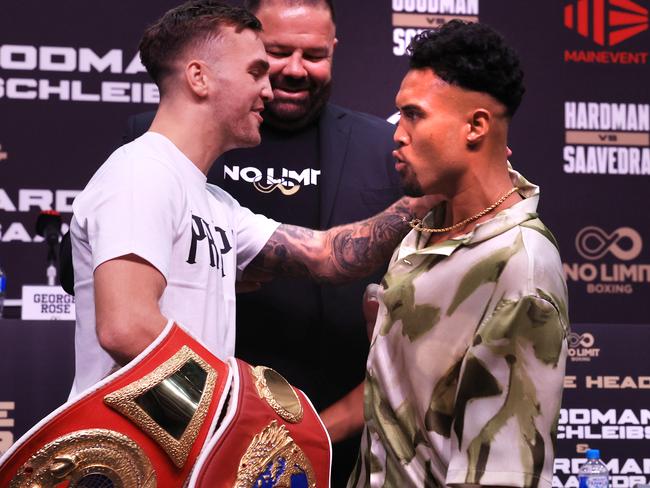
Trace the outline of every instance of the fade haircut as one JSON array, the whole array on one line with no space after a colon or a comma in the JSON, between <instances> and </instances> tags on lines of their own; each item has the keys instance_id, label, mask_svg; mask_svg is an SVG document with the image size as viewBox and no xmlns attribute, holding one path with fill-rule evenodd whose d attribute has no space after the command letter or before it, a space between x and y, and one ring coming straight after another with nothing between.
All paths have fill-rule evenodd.
<instances>
[{"instance_id":1,"label":"fade haircut","mask_svg":"<svg viewBox=\"0 0 650 488\"><path fill-rule=\"evenodd\" d=\"M506 106L508 117L512 117L518 108L524 93L523 74L517 53L507 45L503 37L493 29L484 24L463 22L459 20L452 20L439 28L423 32L414 38L408 49L411 69L422 69L431 68L437 76L450 84L471 90L488 94Z\"/></svg>"},{"instance_id":2,"label":"fade haircut","mask_svg":"<svg viewBox=\"0 0 650 488\"><path fill-rule=\"evenodd\" d=\"M217 37L222 26L234 26L237 33L247 28L259 33L262 29L260 21L252 14L244 8L231 6L216 0L191 0L166 12L159 20L145 30L139 46L140 58L147 71L162 93L164 80L173 71L172 66L175 61L188 47L207 42Z\"/></svg>"},{"instance_id":3,"label":"fade haircut","mask_svg":"<svg viewBox=\"0 0 650 488\"><path fill-rule=\"evenodd\" d=\"M275 0L290 6L298 5L317 6L322 6L329 9L333 23L336 24L335 8L334 7L333 0ZM269 0L245 0L244 3L245 8L256 14L265 3L268 3Z\"/></svg>"}]
</instances>

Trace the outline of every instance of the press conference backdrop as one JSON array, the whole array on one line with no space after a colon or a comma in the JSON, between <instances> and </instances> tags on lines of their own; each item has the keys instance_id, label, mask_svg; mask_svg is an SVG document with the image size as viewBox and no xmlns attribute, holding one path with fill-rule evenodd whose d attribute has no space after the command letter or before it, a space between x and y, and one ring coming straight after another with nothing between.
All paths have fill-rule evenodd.
<instances>
[{"instance_id":1,"label":"press conference backdrop","mask_svg":"<svg viewBox=\"0 0 650 488\"><path fill-rule=\"evenodd\" d=\"M520 53L526 74L527 94L513 122L509 140L513 166L542 188L540 214L559 240L570 296L570 313L573 323L593 324L601 335L586 331L572 336L575 366L581 371L566 391L574 390L563 423L571 434L560 432L557 486L575 482L576 463L586 445L597 447L602 441L588 428L616 418L615 426L639 426L635 428L602 429L610 439L603 457L619 459L620 476L616 486L629 486L635 475L650 480L650 422L648 406L650 365L639 344L647 329L632 324L649 324L650 258L650 228L647 215L650 189L650 87L648 13L650 0L559 0L540 2L493 0L340 0L336 2L339 43L335 53L333 102L386 118L395 112L394 97L408 64L404 53L410 39L420 30L456 18L484 22L498 29ZM4 0L0 6L0 264L8 276L8 299L19 300L22 285L45 283L46 248L34 231L35 216L43 209L58 209L68 224L73 200L100 164L119 145L126 116L155 108L159 96L137 58L137 43L144 27L177 2L172 0L43 2L35 0ZM3 406L14 405L3 389L13 371L4 370L0 387L0 429L11 431L9 417L34 406L15 404L3 420ZM616 356L591 357L598 348L619 350L636 367L619 374Z\"/></svg>"}]
</instances>

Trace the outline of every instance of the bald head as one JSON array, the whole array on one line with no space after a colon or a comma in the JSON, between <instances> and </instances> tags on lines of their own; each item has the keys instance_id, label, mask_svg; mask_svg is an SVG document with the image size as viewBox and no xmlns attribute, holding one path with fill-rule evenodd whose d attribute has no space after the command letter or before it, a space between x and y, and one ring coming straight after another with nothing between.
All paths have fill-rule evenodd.
<instances>
[{"instance_id":1,"label":"bald head","mask_svg":"<svg viewBox=\"0 0 650 488\"><path fill-rule=\"evenodd\" d=\"M244 4L247 9L256 14L264 7L268 6L279 7L285 6L286 7L302 6L319 7L329 10L332 20L335 24L335 11L332 0L245 0Z\"/></svg>"}]
</instances>

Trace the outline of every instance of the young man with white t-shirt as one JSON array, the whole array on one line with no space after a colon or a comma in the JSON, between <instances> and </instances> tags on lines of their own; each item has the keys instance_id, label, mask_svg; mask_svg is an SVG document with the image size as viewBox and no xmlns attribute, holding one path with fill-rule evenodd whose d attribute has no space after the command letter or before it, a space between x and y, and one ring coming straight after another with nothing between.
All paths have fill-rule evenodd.
<instances>
[{"instance_id":1,"label":"young man with white t-shirt","mask_svg":"<svg viewBox=\"0 0 650 488\"><path fill-rule=\"evenodd\" d=\"M149 132L114 152L75 201L71 229L77 302L76 373L72 394L79 393L137 355L160 334L168 318L178 321L221 358L234 354L235 332L234 307L236 277L252 282L280 273L333 282L356 279L369 273L385 261L408 228L403 220L427 212L430 200L402 199L379 215L363 222L320 231L280 224L243 208L222 189L206 183L206 175L213 161L226 150L260 144L259 127L264 102L272 99L265 48L258 36L262 25L248 11L209 0L198 0L173 8L145 32L140 46L141 60L160 89L161 102Z\"/></svg>"}]
</instances>

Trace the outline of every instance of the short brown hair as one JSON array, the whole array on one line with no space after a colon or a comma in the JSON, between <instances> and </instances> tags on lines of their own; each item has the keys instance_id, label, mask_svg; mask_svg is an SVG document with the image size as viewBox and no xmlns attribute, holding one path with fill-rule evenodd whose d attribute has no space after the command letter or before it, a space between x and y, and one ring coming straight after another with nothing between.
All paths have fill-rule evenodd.
<instances>
[{"instance_id":1,"label":"short brown hair","mask_svg":"<svg viewBox=\"0 0 650 488\"><path fill-rule=\"evenodd\" d=\"M172 71L171 67L177 56L193 43L204 42L216 37L223 25L235 27L237 32L248 29L258 32L262 30L261 23L254 15L244 8L230 6L222 2L214 0L191 0L166 12L159 20L145 30L139 46L140 58L147 71L162 93L162 82Z\"/></svg>"}]
</instances>

